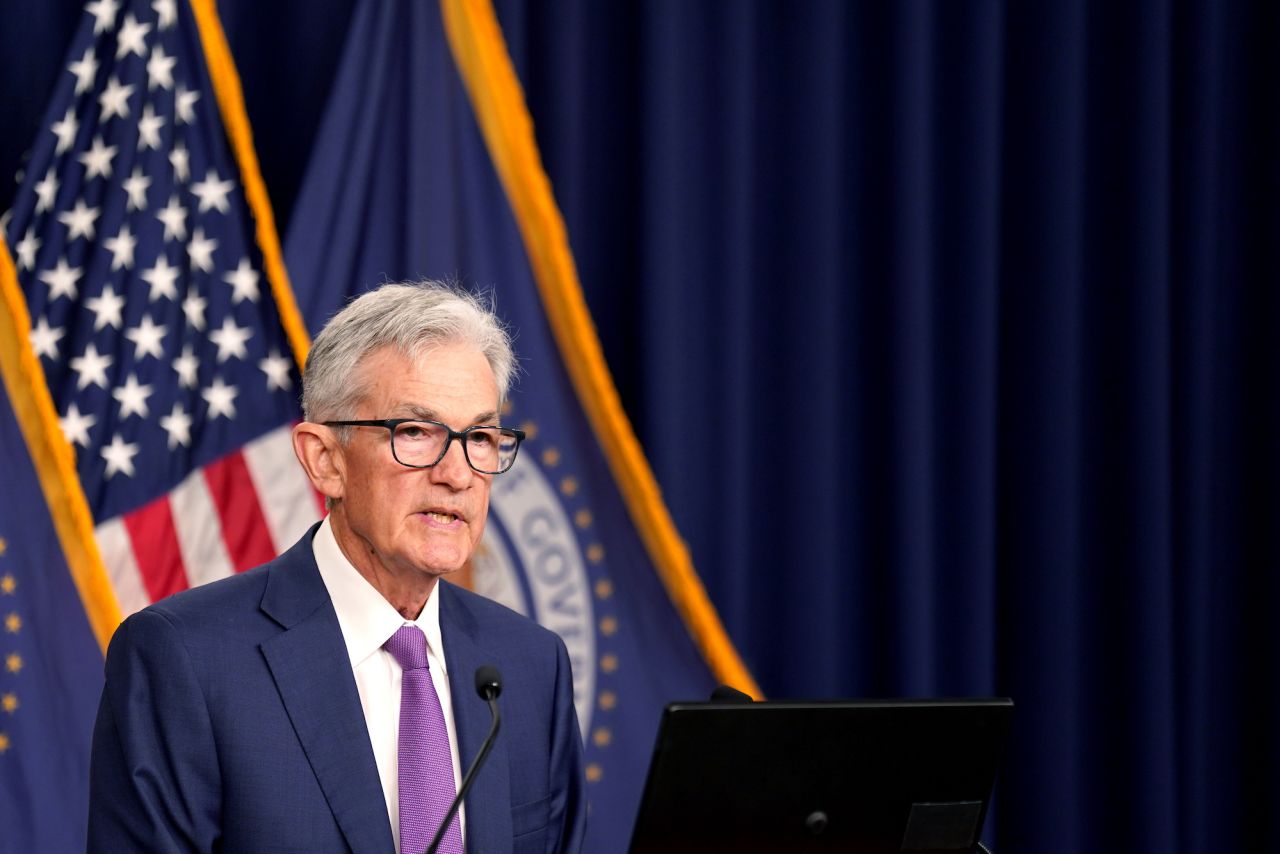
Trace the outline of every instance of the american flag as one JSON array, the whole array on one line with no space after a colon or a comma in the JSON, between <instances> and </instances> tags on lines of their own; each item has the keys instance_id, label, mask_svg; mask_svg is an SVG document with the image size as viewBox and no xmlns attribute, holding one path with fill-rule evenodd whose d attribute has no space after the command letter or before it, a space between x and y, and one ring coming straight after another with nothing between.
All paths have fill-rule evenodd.
<instances>
[{"instance_id":1,"label":"american flag","mask_svg":"<svg viewBox=\"0 0 1280 854\"><path fill-rule=\"evenodd\" d=\"M77 472L94 518L95 536L124 615L175 591L255 566L292 544L322 510L292 454L288 430L299 417L297 366L266 276L251 213L213 91L197 24L186 2L93 0L86 8L4 229L31 317L30 342L44 370L65 437L75 448Z\"/></svg>"}]
</instances>

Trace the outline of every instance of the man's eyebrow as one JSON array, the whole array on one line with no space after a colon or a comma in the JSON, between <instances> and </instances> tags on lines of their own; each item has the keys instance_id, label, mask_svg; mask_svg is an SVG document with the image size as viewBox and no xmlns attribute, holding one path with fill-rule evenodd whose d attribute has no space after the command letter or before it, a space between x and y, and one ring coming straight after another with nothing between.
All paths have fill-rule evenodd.
<instances>
[{"instance_id":1,"label":"man's eyebrow","mask_svg":"<svg viewBox=\"0 0 1280 854\"><path fill-rule=\"evenodd\" d=\"M426 420L444 423L437 412L428 408L413 404L406 404L395 407L394 411L407 414L407 416L417 420ZM498 412L494 410L488 410L474 417L467 426L472 426L498 423Z\"/></svg>"}]
</instances>

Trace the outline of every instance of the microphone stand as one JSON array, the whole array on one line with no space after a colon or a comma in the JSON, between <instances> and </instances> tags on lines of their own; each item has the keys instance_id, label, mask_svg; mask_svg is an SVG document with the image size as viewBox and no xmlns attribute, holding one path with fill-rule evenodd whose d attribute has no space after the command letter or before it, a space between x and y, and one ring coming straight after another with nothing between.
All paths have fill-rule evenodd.
<instances>
[{"instance_id":1,"label":"microphone stand","mask_svg":"<svg viewBox=\"0 0 1280 854\"><path fill-rule=\"evenodd\" d=\"M497 692L490 688L484 692L484 698L487 702L492 716L491 727L474 762L462 782L459 790L430 844L426 850L426 854L435 854L444 835L461 805L465 796L492 747L500 725L500 714L497 702Z\"/></svg>"}]
</instances>

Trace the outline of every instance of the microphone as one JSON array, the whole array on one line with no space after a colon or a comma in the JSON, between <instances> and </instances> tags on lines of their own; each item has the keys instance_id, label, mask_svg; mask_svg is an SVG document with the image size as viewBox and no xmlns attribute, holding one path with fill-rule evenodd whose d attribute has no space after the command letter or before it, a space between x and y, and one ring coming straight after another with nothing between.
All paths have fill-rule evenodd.
<instances>
[{"instance_id":1,"label":"microphone","mask_svg":"<svg viewBox=\"0 0 1280 854\"><path fill-rule=\"evenodd\" d=\"M713 690L710 697L711 702L730 703L750 703L755 702L751 696L728 685L720 685Z\"/></svg>"},{"instance_id":2,"label":"microphone","mask_svg":"<svg viewBox=\"0 0 1280 854\"><path fill-rule=\"evenodd\" d=\"M500 672L492 665L482 665L474 673L476 691L480 698L487 702L492 718L491 727L471 767L466 774L456 795L427 849L425 854L435 854L446 830L449 826L491 749L500 726L500 714L496 701L502 689Z\"/></svg>"}]
</instances>

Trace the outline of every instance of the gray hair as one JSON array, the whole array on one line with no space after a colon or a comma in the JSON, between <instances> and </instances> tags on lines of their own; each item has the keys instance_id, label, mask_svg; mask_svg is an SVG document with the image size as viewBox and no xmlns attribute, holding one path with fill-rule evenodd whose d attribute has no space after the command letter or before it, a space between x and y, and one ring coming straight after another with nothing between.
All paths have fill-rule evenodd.
<instances>
[{"instance_id":1,"label":"gray hair","mask_svg":"<svg viewBox=\"0 0 1280 854\"><path fill-rule=\"evenodd\" d=\"M498 387L500 404L505 401L517 366L509 335L489 301L441 281L385 284L356 298L330 319L314 341L304 368L302 404L305 419L314 422L349 418L366 391L354 377L364 359L376 350L389 347L413 360L436 346L454 343L472 344L485 355Z\"/></svg>"}]
</instances>

